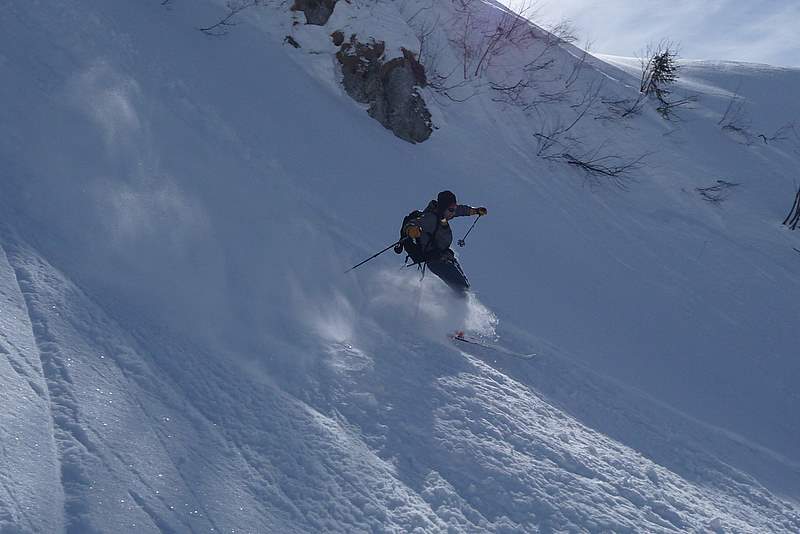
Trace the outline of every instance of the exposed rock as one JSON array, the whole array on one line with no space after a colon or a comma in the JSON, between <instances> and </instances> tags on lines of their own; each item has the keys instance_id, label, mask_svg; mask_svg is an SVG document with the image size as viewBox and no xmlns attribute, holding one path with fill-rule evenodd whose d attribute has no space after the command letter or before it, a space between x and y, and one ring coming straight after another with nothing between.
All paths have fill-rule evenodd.
<instances>
[{"instance_id":1,"label":"exposed rock","mask_svg":"<svg viewBox=\"0 0 800 534\"><path fill-rule=\"evenodd\" d=\"M331 16L333 12L337 0L295 0L291 10L294 11L304 11L306 18L306 23L314 25L325 25Z\"/></svg>"},{"instance_id":2,"label":"exposed rock","mask_svg":"<svg viewBox=\"0 0 800 534\"><path fill-rule=\"evenodd\" d=\"M290 35L287 35L284 39L285 43L289 44L295 48L299 48L301 47L299 43Z\"/></svg>"},{"instance_id":3,"label":"exposed rock","mask_svg":"<svg viewBox=\"0 0 800 534\"><path fill-rule=\"evenodd\" d=\"M345 37L343 32L339 30L332 32L331 37L334 45L337 46L341 46L344 42Z\"/></svg>"},{"instance_id":4,"label":"exposed rock","mask_svg":"<svg viewBox=\"0 0 800 534\"><path fill-rule=\"evenodd\" d=\"M429 138L432 131L431 115L416 88L426 86L426 78L424 68L409 51L403 49L403 57L395 58L387 62L384 61L385 46L383 42L359 43L354 34L348 42L342 44L337 57L342 66L343 84L348 94L358 102L369 104L368 113L400 138L413 143L421 142Z\"/></svg>"},{"instance_id":5,"label":"exposed rock","mask_svg":"<svg viewBox=\"0 0 800 534\"><path fill-rule=\"evenodd\" d=\"M363 103L371 103L372 97L380 92L380 73L382 65L382 58L385 50L383 42L375 42L364 44L357 41L354 34L349 43L344 43L336 56L342 66L343 78L343 84L348 94L357 101Z\"/></svg>"}]
</instances>

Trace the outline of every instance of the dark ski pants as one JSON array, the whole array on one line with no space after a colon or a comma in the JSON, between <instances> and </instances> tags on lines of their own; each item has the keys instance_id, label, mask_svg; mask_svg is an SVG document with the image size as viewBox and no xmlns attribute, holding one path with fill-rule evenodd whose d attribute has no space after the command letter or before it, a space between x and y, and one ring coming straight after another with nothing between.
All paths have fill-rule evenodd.
<instances>
[{"instance_id":1,"label":"dark ski pants","mask_svg":"<svg viewBox=\"0 0 800 534\"><path fill-rule=\"evenodd\" d=\"M468 290L470 286L466 277L455 257L450 257L445 259L427 262L427 268L441 279L460 296L466 296Z\"/></svg>"}]
</instances>

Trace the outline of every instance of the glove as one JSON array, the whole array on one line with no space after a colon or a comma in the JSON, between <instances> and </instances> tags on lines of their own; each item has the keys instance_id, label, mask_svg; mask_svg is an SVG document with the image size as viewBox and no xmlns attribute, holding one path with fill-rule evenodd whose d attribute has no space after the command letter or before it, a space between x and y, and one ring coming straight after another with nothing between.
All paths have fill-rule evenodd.
<instances>
[{"instance_id":1,"label":"glove","mask_svg":"<svg viewBox=\"0 0 800 534\"><path fill-rule=\"evenodd\" d=\"M481 216L483 216L487 215L487 208L483 207L479 207L477 208L473 208L473 214Z\"/></svg>"},{"instance_id":2,"label":"glove","mask_svg":"<svg viewBox=\"0 0 800 534\"><path fill-rule=\"evenodd\" d=\"M420 227L412 225L411 225L406 228L406 235L412 239L416 239L420 237L422 233L422 231Z\"/></svg>"}]
</instances>

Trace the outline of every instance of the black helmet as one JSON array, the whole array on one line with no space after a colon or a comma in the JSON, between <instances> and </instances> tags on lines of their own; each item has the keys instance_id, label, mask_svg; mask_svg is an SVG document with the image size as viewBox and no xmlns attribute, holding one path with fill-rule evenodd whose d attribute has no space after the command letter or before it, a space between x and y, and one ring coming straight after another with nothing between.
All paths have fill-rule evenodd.
<instances>
[{"instance_id":1,"label":"black helmet","mask_svg":"<svg viewBox=\"0 0 800 534\"><path fill-rule=\"evenodd\" d=\"M452 205L457 203L456 197L454 193L448 190L444 190L439 193L437 197L437 210L441 216Z\"/></svg>"}]
</instances>

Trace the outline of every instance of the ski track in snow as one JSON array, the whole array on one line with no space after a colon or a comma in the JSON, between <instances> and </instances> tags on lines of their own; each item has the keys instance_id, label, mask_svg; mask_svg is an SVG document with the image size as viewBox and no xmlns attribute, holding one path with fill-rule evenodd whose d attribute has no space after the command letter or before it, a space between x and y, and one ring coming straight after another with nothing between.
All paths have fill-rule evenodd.
<instances>
[{"instance_id":1,"label":"ski track in snow","mask_svg":"<svg viewBox=\"0 0 800 534\"><path fill-rule=\"evenodd\" d=\"M88 461L87 457L96 455L97 451L83 427L79 418L79 406L69 387L72 383L69 368L72 362L60 353L57 339L49 332L46 315L42 313L29 272L23 268L15 267L15 275L20 291L26 302L28 318L33 327L33 333L46 385L54 431L54 439L59 450L61 467L61 481L65 496L65 521L68 532L92 531L84 517L90 484L81 467Z\"/></svg>"}]
</instances>

